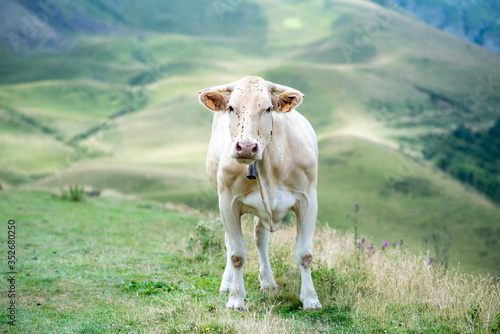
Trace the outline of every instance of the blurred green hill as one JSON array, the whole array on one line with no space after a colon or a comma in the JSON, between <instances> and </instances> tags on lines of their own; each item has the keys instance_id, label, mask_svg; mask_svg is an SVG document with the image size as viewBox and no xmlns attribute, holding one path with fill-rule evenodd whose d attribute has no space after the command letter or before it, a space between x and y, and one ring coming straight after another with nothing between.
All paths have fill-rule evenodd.
<instances>
[{"instance_id":1,"label":"blurred green hill","mask_svg":"<svg viewBox=\"0 0 500 334\"><path fill-rule=\"evenodd\" d=\"M231 81L246 75L257 75L301 90L306 96L300 110L315 127L320 145L319 219L341 229L353 228L351 220L345 218L359 204L359 233L373 237L375 241L403 242L414 251L424 250L424 238L431 240L432 232L442 233L444 227L452 237L449 262L467 269L493 271L500 251L500 209L493 196L462 181L447 167L442 169L436 157L451 154L449 161L462 161L463 157L454 155L455 131L462 126L472 133L488 133L500 116L500 55L449 35L416 20L400 7L385 8L368 1L277 1L271 5L262 1L189 1L172 3L161 1L47 1L47 10L38 3L8 0L1 5L0 98L0 180L2 188L57 190L75 184L155 201L170 201L203 210L216 210L218 196L208 183L204 172L212 115L197 102L198 90ZM486 173L493 183L498 181L498 156L475 154L466 173ZM488 145L478 138L477 145ZM29 24L36 28L29 33Z\"/></svg>"}]
</instances>

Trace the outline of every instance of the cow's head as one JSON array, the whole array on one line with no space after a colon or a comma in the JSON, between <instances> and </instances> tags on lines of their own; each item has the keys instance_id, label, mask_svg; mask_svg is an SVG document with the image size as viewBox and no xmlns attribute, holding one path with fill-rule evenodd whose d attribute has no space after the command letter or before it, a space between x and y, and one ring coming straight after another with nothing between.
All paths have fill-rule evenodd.
<instances>
[{"instance_id":1,"label":"cow's head","mask_svg":"<svg viewBox=\"0 0 500 334\"><path fill-rule=\"evenodd\" d=\"M272 139L273 121L273 113L278 112L285 113L292 110L302 102L303 94L292 88L272 83L257 77L245 77L229 84L206 89L200 91L199 99L202 104L213 111L227 113L232 141L231 155L239 164L250 164L257 160L261 160L265 149ZM222 95L225 91L228 95Z\"/></svg>"}]
</instances>

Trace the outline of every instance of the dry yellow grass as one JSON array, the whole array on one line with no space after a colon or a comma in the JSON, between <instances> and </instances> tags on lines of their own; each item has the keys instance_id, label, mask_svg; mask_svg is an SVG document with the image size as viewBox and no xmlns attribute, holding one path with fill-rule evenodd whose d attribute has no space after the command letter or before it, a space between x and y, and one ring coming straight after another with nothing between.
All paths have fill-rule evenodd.
<instances>
[{"instance_id":1,"label":"dry yellow grass","mask_svg":"<svg viewBox=\"0 0 500 334\"><path fill-rule=\"evenodd\" d=\"M443 332L494 332L499 320L500 310L500 284L497 278L467 274L452 270L447 270L436 264L429 265L427 254L415 255L398 246L391 246L371 252L365 247L357 248L353 242L353 236L333 229L326 226L315 231L315 250L313 271L331 273L339 283L334 289L321 286L323 280L319 279L315 281L319 297L323 305L328 304L347 306L355 315L351 317L358 327L370 331L372 327L381 328L391 328L399 332L425 332L426 324L439 322ZM300 276L295 268L294 250L295 236L295 227L286 226L271 235L270 256L273 267L282 266L287 267L289 271L288 277L276 277L280 288L280 282L286 282L289 291L300 292ZM271 310L281 303L272 297L268 302L269 311L264 319L257 317L244 317L246 333L281 332L307 332L307 328L301 328L291 319L284 319ZM249 250L244 272L251 274L258 271L258 258L252 235L253 228L249 220L244 219L244 229ZM241 321L222 315L227 326L234 328L241 328ZM328 326L318 322L316 330L330 330ZM247 305L250 310L257 305L247 300ZM276 274L279 269L273 268Z\"/></svg>"},{"instance_id":2,"label":"dry yellow grass","mask_svg":"<svg viewBox=\"0 0 500 334\"><path fill-rule=\"evenodd\" d=\"M363 247L357 248L353 242L353 236L333 229L328 226L316 229L315 238L315 248L313 272L318 272L317 276L330 275L331 280L337 282L335 289L322 286L327 280L318 277L315 282L319 297L323 305L337 305L349 308L356 327L369 331L384 328L391 328L398 332L425 332L429 323L439 323L438 331L451 332L494 332L499 320L500 308L500 284L497 278L460 273L456 270L447 270L436 264L429 265L427 254L415 255L397 246L391 246L372 252ZM280 297L270 297L266 303L266 313L252 311L261 307L262 300L253 300L251 288L249 286L247 305L247 310L242 317L236 317L230 312L219 312L217 319L219 323L243 333L285 333L289 332L306 333L311 328L303 327L292 318L284 318L274 310L281 305ZM300 280L294 257L295 227L284 226L281 230L271 235L270 256L275 275L284 269L289 271L282 277L277 276L278 290L274 294L291 294L300 292ZM253 240L253 227L249 219L244 219L243 227L249 250L247 262L245 266L246 284L251 286L252 282L248 277L257 272L259 264L256 250ZM333 330L330 324L317 322L314 329L319 332ZM281 292L283 282L287 285L286 292ZM206 317L195 317L200 320ZM197 327L202 328L201 322Z\"/></svg>"},{"instance_id":3,"label":"dry yellow grass","mask_svg":"<svg viewBox=\"0 0 500 334\"><path fill-rule=\"evenodd\" d=\"M500 311L500 283L494 278L460 273L456 270L447 270L434 264L429 266L426 255L414 255L398 247L389 246L384 251L379 250L374 253L355 247L352 235L341 234L337 231L327 227L316 232L316 262L324 263L328 268L332 268L353 278L348 286L336 296L337 302L353 305L357 312L379 319L384 327L388 325L385 321L391 317L391 313L400 312L399 316L406 320L405 327L409 329L415 329L422 313L432 313L436 317L459 324L462 331L486 330L497 320L497 315ZM364 277L363 282L358 279Z\"/></svg>"}]
</instances>

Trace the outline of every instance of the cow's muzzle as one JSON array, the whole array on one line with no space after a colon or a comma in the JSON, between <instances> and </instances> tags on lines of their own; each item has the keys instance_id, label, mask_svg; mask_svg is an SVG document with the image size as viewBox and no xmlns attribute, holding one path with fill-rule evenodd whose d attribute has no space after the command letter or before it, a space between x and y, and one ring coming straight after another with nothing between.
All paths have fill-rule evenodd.
<instances>
[{"instance_id":1,"label":"cow's muzzle","mask_svg":"<svg viewBox=\"0 0 500 334\"><path fill-rule=\"evenodd\" d=\"M247 140L245 141L236 141L233 145L232 156L238 163L243 164L247 164L247 165L251 164L256 160L260 160L262 157L262 150L260 144L255 141Z\"/></svg>"}]
</instances>

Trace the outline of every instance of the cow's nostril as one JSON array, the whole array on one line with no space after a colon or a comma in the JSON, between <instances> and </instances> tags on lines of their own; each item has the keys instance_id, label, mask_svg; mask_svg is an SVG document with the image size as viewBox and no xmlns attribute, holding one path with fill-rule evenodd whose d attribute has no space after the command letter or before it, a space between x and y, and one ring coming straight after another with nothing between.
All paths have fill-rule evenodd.
<instances>
[{"instance_id":1,"label":"cow's nostril","mask_svg":"<svg viewBox=\"0 0 500 334\"><path fill-rule=\"evenodd\" d=\"M252 153L257 153L258 147L257 149L257 145L254 145L252 149Z\"/></svg>"},{"instance_id":2,"label":"cow's nostril","mask_svg":"<svg viewBox=\"0 0 500 334\"><path fill-rule=\"evenodd\" d=\"M237 143L236 148L237 151L240 152L242 151L242 149L239 143Z\"/></svg>"}]
</instances>

